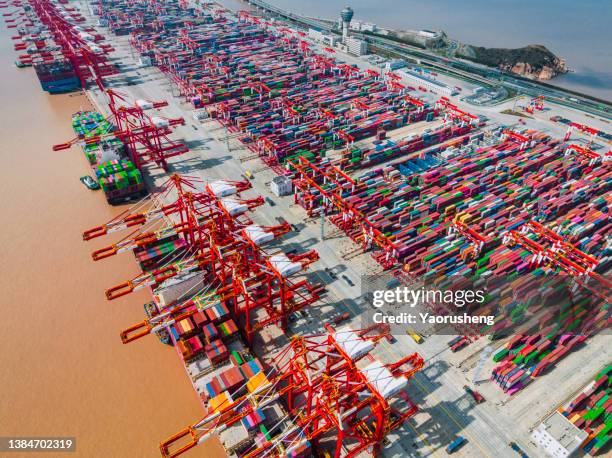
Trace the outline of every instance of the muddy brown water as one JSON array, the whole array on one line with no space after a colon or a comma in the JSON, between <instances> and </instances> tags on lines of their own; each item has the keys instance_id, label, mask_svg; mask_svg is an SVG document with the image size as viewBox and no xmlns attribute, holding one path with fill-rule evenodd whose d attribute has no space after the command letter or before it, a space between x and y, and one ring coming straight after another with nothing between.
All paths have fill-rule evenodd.
<instances>
[{"instance_id":1,"label":"muddy brown water","mask_svg":"<svg viewBox=\"0 0 612 458\"><path fill-rule=\"evenodd\" d=\"M109 220L123 208L107 206L101 191L91 192L79 182L79 177L90 172L80 148L53 153L50 146L71 139L70 115L81 108L89 108L87 99L81 94L51 96L42 91L32 69L16 69L12 63L17 54L12 50L11 33L0 20L0 223L0 308L2 323L0 334L0 436L75 436L77 443L77 453L55 454L28 453L21 456L135 457L159 457L158 442L203 416L198 401L174 349L164 346L152 335L124 346L119 339L120 330L143 319L143 303L151 297L145 291L110 302L105 299L103 290L139 273L134 259L127 253L94 263L90 256L92 250L112 241L104 237L88 243L81 240L82 231ZM185 456L206 456L202 447Z\"/></svg>"}]
</instances>

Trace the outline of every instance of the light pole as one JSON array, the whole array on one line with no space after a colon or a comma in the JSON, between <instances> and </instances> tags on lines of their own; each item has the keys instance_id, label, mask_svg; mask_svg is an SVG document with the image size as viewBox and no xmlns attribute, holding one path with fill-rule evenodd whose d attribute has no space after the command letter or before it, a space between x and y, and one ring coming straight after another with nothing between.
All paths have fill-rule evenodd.
<instances>
[{"instance_id":1,"label":"light pole","mask_svg":"<svg viewBox=\"0 0 612 458\"><path fill-rule=\"evenodd\" d=\"M226 143L226 147L229 153L231 151L229 141L229 134L227 126L228 125L224 123L225 139Z\"/></svg>"}]
</instances>

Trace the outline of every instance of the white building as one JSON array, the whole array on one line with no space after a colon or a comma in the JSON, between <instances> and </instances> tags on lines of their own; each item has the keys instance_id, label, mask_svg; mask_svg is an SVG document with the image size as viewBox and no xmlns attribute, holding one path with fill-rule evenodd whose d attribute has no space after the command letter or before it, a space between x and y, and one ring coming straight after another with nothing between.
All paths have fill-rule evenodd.
<instances>
[{"instance_id":1,"label":"white building","mask_svg":"<svg viewBox=\"0 0 612 458\"><path fill-rule=\"evenodd\" d=\"M377 31L377 25L373 23L352 20L349 26L350 30L358 31L363 32L371 32L373 33ZM338 18L338 27L342 30L343 23L342 18Z\"/></svg>"},{"instance_id":2,"label":"white building","mask_svg":"<svg viewBox=\"0 0 612 458\"><path fill-rule=\"evenodd\" d=\"M324 35L322 43L330 47L334 47L340 40L340 38L334 35Z\"/></svg>"},{"instance_id":3,"label":"white building","mask_svg":"<svg viewBox=\"0 0 612 458\"><path fill-rule=\"evenodd\" d=\"M411 84L423 87L430 91L442 96L453 96L459 93L457 89L442 82L406 69L402 69L395 72L401 77L405 79Z\"/></svg>"},{"instance_id":4,"label":"white building","mask_svg":"<svg viewBox=\"0 0 612 458\"><path fill-rule=\"evenodd\" d=\"M287 177L283 176L278 176L273 178L270 184L271 191L277 196L283 196L290 195L293 191L293 185L292 180Z\"/></svg>"},{"instance_id":5,"label":"white building","mask_svg":"<svg viewBox=\"0 0 612 458\"><path fill-rule=\"evenodd\" d=\"M318 41L322 41L323 38L325 34L320 30L309 28L308 31L308 37L313 40Z\"/></svg>"},{"instance_id":6,"label":"white building","mask_svg":"<svg viewBox=\"0 0 612 458\"><path fill-rule=\"evenodd\" d=\"M327 46L334 47L339 40L338 36L327 34L319 30L310 28L308 31L308 37L313 40L317 42L321 43Z\"/></svg>"},{"instance_id":7,"label":"white building","mask_svg":"<svg viewBox=\"0 0 612 458\"><path fill-rule=\"evenodd\" d=\"M360 56L367 54L367 44L365 41L350 37L348 37L345 43L347 47L348 52L355 55Z\"/></svg>"},{"instance_id":8,"label":"white building","mask_svg":"<svg viewBox=\"0 0 612 458\"><path fill-rule=\"evenodd\" d=\"M374 32L378 29L377 28L376 24L366 22L358 21L352 21L350 24L350 28L353 30L363 32Z\"/></svg>"},{"instance_id":9,"label":"white building","mask_svg":"<svg viewBox=\"0 0 612 458\"><path fill-rule=\"evenodd\" d=\"M568 419L558 412L555 412L538 426L532 433L532 438L545 453L547 455L554 458L566 458L572 455L581 445L588 436L586 432L581 430L571 423Z\"/></svg>"}]
</instances>

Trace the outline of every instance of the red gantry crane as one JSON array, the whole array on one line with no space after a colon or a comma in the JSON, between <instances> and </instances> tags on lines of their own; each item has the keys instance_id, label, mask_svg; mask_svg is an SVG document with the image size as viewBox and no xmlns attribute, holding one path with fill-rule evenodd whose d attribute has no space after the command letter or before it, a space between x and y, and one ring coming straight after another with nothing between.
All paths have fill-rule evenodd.
<instances>
[{"instance_id":1,"label":"red gantry crane","mask_svg":"<svg viewBox=\"0 0 612 458\"><path fill-rule=\"evenodd\" d=\"M525 149L529 146L531 139L523 135L508 129L502 130L502 140L510 139L519 144L521 151Z\"/></svg>"},{"instance_id":2,"label":"red gantry crane","mask_svg":"<svg viewBox=\"0 0 612 458\"><path fill-rule=\"evenodd\" d=\"M539 96L531 99L529 104L526 108L525 106L525 111L531 114L533 114L535 109L536 110L541 111L544 109L544 105L545 97L543 96Z\"/></svg>"},{"instance_id":3,"label":"red gantry crane","mask_svg":"<svg viewBox=\"0 0 612 458\"><path fill-rule=\"evenodd\" d=\"M336 65L333 59L319 54L314 53L309 57L310 65L315 68L320 68L328 70L335 69Z\"/></svg>"},{"instance_id":4,"label":"red gantry crane","mask_svg":"<svg viewBox=\"0 0 612 458\"><path fill-rule=\"evenodd\" d=\"M202 182L193 178L174 175L163 185L161 193L153 195L146 200L150 207L140 211L144 204L139 204L135 213L127 211L105 224L85 231L83 235L84 240L88 240L131 227L140 229L114 245L97 250L93 254L94 259L101 259L136 246L147 246L160 240L158 235L173 232L180 235L190 247L191 257L141 274L129 281L116 286L107 291L107 297L110 301L145 286L157 285L181 272L207 267L213 271L210 243L210 234L213 229L221 239L226 234L251 224L251 220L243 216L244 212L263 204L263 198L253 199L240 199L235 196L252 185L247 181L243 182L221 181L209 183L204 192L196 192L196 186ZM157 232L148 230L148 226L163 224ZM162 202L167 199L175 195L176 199L167 204Z\"/></svg>"},{"instance_id":5,"label":"red gantry crane","mask_svg":"<svg viewBox=\"0 0 612 458\"><path fill-rule=\"evenodd\" d=\"M449 221L448 231L449 235L459 234L469 240L472 244L472 248L471 255L476 259L489 242L488 238L480 234L469 227L464 223L455 218L454 218Z\"/></svg>"},{"instance_id":6,"label":"red gantry crane","mask_svg":"<svg viewBox=\"0 0 612 458\"><path fill-rule=\"evenodd\" d=\"M576 283L585 288L608 304L612 302L610 294L612 287L612 282L594 271L600 261L578 249L572 244L567 242L565 238L536 221L531 220L516 230L511 230L504 234L503 243L511 245L519 245L533 254L530 263L534 267L547 263L571 276Z\"/></svg>"},{"instance_id":7,"label":"red gantry crane","mask_svg":"<svg viewBox=\"0 0 612 458\"><path fill-rule=\"evenodd\" d=\"M588 146L590 147L594 140L594 137L598 135L599 130L593 128L579 123L571 122L565 135L564 140L566 142L570 140L572 132L575 130L579 130L581 132L590 136Z\"/></svg>"},{"instance_id":8,"label":"red gantry crane","mask_svg":"<svg viewBox=\"0 0 612 458\"><path fill-rule=\"evenodd\" d=\"M203 293L196 292L193 297L185 301L170 305L164 308L156 315L141 322L135 324L120 332L120 336L122 343L126 344L139 339L147 335L156 333L162 330L168 330L170 326L194 315L199 312L203 312L213 307L218 304L235 299L230 287L221 288L210 292L207 291Z\"/></svg>"},{"instance_id":9,"label":"red gantry crane","mask_svg":"<svg viewBox=\"0 0 612 458\"><path fill-rule=\"evenodd\" d=\"M251 187L250 182L221 180L203 185L204 190L199 192L202 182L196 179L175 175L164 185L162 194L151 196L149 208L134 213L126 212L108 223L86 231L83 236L86 241L127 227L139 229L113 245L97 250L93 254L94 259L102 259L120 252L154 245L170 235L179 236L187 243L187 249L178 260L173 256L163 265L146 271L130 280L110 288L106 293L107 299L112 300L145 287L156 288L168 279L195 272L202 272L205 284L216 285L223 294L233 298L231 306L237 321L241 323L247 340L251 342L254 333L266 326L278 323L283 330L287 330L289 315L318 300L322 288L304 279L295 281L291 278L299 274L319 258L314 249L301 254L289 255L281 253L269 254L261 247L291 230L288 222L275 226L258 226L245 216L246 212L264 204L263 198L243 199L238 197L239 193ZM180 313L190 313L194 305L188 301L182 305L170 304L170 308L161 310L160 315L172 319ZM129 336L133 331L138 334L149 326L145 323L128 329L123 339L127 342L133 340ZM156 231L148 228L156 225L162 225ZM161 201L175 199L166 205Z\"/></svg>"},{"instance_id":10,"label":"red gantry crane","mask_svg":"<svg viewBox=\"0 0 612 458\"><path fill-rule=\"evenodd\" d=\"M141 169L144 164L153 163L167 171L167 159L189 152L187 146L168 137L172 132L172 127L186 124L183 118L169 118L161 116L149 116L146 112L152 109L158 109L169 105L164 101L157 102L146 100L137 100L130 105L127 101L127 97L109 88L106 92L109 98L109 107L112 114L107 120L116 126L116 130L103 135L97 135L84 139L76 137L67 142L53 146L53 151L60 151L82 142L86 144L96 144L105 138L112 137L119 139L125 147L131 160L137 168Z\"/></svg>"},{"instance_id":11,"label":"red gantry crane","mask_svg":"<svg viewBox=\"0 0 612 458\"><path fill-rule=\"evenodd\" d=\"M291 277L303 271L311 264L320 259L316 251L312 250L296 255L287 255L283 253L278 253L274 255L266 255L259 261L256 256L252 261L239 263L233 270L234 295L238 298L235 302L234 313L245 324L243 329L248 343L252 344L254 333L271 324L279 324L281 329L286 332L288 328L288 319L290 315L319 300L322 288L318 285L313 285L305 278L298 281L292 281ZM261 253L259 249L255 247L254 252ZM261 311L265 312L265 316L261 316Z\"/></svg>"},{"instance_id":12,"label":"red gantry crane","mask_svg":"<svg viewBox=\"0 0 612 458\"><path fill-rule=\"evenodd\" d=\"M156 332L161 325L166 326L213 306L215 302L225 302L232 299L234 317L244 323L243 330L245 336L250 344L255 332L269 325L279 323L282 330L287 331L288 316L319 299L320 288L311 286L306 279L295 282L291 281L289 277L303 270L318 259L316 252L311 251L298 255L266 255L260 247L290 231L289 223L275 226L267 226L248 225L238 232L243 237L232 240L230 244L222 246L211 243L210 251L218 251L210 256L210 264L225 263L229 266L229 271L222 272L218 269L213 277L219 283L226 281L225 285L208 294L199 295L180 303L174 303L162 309L159 315L129 328L122 332L122 342L128 343L152 332ZM265 316L261 315L261 310L265 311ZM257 317L251 315L257 312Z\"/></svg>"},{"instance_id":13,"label":"red gantry crane","mask_svg":"<svg viewBox=\"0 0 612 458\"><path fill-rule=\"evenodd\" d=\"M394 266L398 260L398 249L396 245L370 222L365 215L345 199L341 194L345 191L354 192L358 184L337 167L328 163L315 165L306 158L300 157L295 161L287 161L289 165L294 169L297 176L293 180L295 188L295 199L296 203L301 200L310 217L321 213L328 214L335 210L339 211L329 219L342 230L346 232L352 240L361 245L363 251L368 251L375 247L380 249L372 254L374 258L383 268L388 269Z\"/></svg>"},{"instance_id":14,"label":"red gantry crane","mask_svg":"<svg viewBox=\"0 0 612 458\"><path fill-rule=\"evenodd\" d=\"M600 155L588 148L584 148L575 144L571 144L566 147L565 153L566 155L574 153L580 156L589 160L589 166L595 165L599 162L605 162L605 156Z\"/></svg>"},{"instance_id":15,"label":"red gantry crane","mask_svg":"<svg viewBox=\"0 0 612 458\"><path fill-rule=\"evenodd\" d=\"M59 5L49 0L31 0L29 3L41 21L48 29L55 42L62 48L62 52L71 62L79 78L83 89L92 78L97 84L101 84L102 77L117 73L117 69L107 60L107 54L114 50L108 45L95 42L95 37L78 29L73 20L68 20L68 15L61 11Z\"/></svg>"},{"instance_id":16,"label":"red gantry crane","mask_svg":"<svg viewBox=\"0 0 612 458\"><path fill-rule=\"evenodd\" d=\"M260 373L229 395L224 402L212 402L205 417L159 444L163 457L177 457L215 434L220 434L256 410L264 408L282 399L286 407L286 416L280 419L269 440L254 444L242 454L242 458L275 457L288 456L308 442L319 453L329 452L335 458L345 457L352 458L367 450L375 456L382 450L386 436L401 427L418 409L406 392L409 380L424 366L424 360L416 352L390 364L383 364L369 354L384 335L384 331L373 335L366 330L354 330L347 328L334 329L326 323L324 334L297 336L271 360L271 371Z\"/></svg>"},{"instance_id":17,"label":"red gantry crane","mask_svg":"<svg viewBox=\"0 0 612 458\"><path fill-rule=\"evenodd\" d=\"M460 109L455 105L451 103L447 97L442 97L436 102L435 106L436 110L445 110L445 120L450 122L459 121L463 125L470 125L474 126L478 124L479 120L477 116L471 114Z\"/></svg>"}]
</instances>

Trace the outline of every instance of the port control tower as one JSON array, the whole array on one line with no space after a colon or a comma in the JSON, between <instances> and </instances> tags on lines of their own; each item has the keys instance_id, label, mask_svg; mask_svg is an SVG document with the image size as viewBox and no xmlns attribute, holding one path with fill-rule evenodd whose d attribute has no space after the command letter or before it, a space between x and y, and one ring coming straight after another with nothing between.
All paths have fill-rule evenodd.
<instances>
[{"instance_id":1,"label":"port control tower","mask_svg":"<svg viewBox=\"0 0 612 458\"><path fill-rule=\"evenodd\" d=\"M349 33L350 23L353 17L354 13L353 9L350 6L346 6L341 12L340 14L342 22L342 41L346 43L347 37L348 39Z\"/></svg>"}]
</instances>

